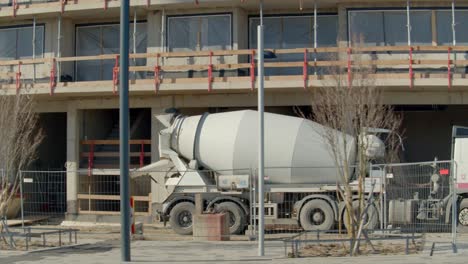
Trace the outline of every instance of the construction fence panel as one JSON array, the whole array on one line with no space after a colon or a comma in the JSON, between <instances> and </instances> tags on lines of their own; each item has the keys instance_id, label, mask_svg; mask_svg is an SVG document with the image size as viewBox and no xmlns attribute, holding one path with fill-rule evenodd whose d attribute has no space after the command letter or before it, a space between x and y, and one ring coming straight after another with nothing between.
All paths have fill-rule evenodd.
<instances>
[{"instance_id":1,"label":"construction fence panel","mask_svg":"<svg viewBox=\"0 0 468 264\"><path fill-rule=\"evenodd\" d=\"M457 168L456 163L449 161L435 161L431 162L392 164L385 165L385 184L384 182L385 193L384 197L386 206L385 211L386 214L383 220L385 228L392 228L397 227L406 232L431 233L435 232L452 233L452 237L456 238L456 221L457 205L456 182L455 177Z\"/></svg>"},{"instance_id":2,"label":"construction fence panel","mask_svg":"<svg viewBox=\"0 0 468 264\"><path fill-rule=\"evenodd\" d=\"M21 184L20 189L21 207L22 209L21 216L26 221L44 221L52 223L63 220L67 209L66 192L66 171L21 171Z\"/></svg>"}]
</instances>

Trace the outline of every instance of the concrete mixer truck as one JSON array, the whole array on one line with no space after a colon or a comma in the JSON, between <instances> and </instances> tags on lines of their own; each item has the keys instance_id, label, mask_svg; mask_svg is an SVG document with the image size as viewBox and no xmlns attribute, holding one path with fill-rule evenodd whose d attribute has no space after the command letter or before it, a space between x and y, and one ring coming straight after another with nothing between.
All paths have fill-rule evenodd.
<instances>
[{"instance_id":1,"label":"concrete mixer truck","mask_svg":"<svg viewBox=\"0 0 468 264\"><path fill-rule=\"evenodd\" d=\"M168 221L175 233L187 235L192 233L192 215L195 209L195 194L201 194L205 211L223 211L229 213L230 234L238 234L244 231L248 225L251 214L255 214L256 202L252 189L256 181L257 151L257 112L249 110L191 116L185 116L173 114L159 115L158 119L165 128L159 133L159 151L161 160L131 173L133 178L146 175L152 177L153 205L162 221ZM328 150L321 133L326 127L306 119L269 113L265 113L265 223L278 225L285 224L292 224L307 230L330 230L340 222L346 208L337 200L337 182L340 182L332 155ZM371 148L367 152L371 159L382 158L385 152L385 145L376 135L369 135L366 140L372 140ZM406 217L407 201L398 200L389 205L395 224ZM374 183L382 178L382 172L370 169L366 181L366 193L372 187L374 193L378 194L380 183ZM379 204L370 205L366 228L377 228L379 221ZM356 148L351 146L346 152L349 162L354 163ZM356 139L346 134L348 142L353 146ZM450 203L447 197L442 207L448 207ZM408 204L414 206L419 202L412 199ZM388 133L389 131L376 129L377 133Z\"/></svg>"}]
</instances>

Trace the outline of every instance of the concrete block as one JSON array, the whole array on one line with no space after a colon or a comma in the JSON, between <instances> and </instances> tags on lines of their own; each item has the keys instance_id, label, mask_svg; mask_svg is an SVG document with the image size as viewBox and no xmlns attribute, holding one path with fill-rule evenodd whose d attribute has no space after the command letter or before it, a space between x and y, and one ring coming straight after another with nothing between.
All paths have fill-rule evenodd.
<instances>
[{"instance_id":1,"label":"concrete block","mask_svg":"<svg viewBox=\"0 0 468 264\"><path fill-rule=\"evenodd\" d=\"M228 219L228 215L223 213L219 214L202 214L194 215L193 220L193 239L199 241L229 241L230 239Z\"/></svg>"}]
</instances>

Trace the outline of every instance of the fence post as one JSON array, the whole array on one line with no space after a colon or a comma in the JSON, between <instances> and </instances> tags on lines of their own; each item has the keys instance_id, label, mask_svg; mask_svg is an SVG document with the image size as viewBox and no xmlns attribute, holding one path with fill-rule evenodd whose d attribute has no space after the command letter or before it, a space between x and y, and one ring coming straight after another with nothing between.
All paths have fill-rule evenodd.
<instances>
[{"instance_id":1,"label":"fence post","mask_svg":"<svg viewBox=\"0 0 468 264\"><path fill-rule=\"evenodd\" d=\"M451 161L451 166L450 173L451 183L452 207L452 219L451 223L452 229L452 245L455 250L456 246L457 225L457 211L458 213L457 206L457 194L456 189L457 185L456 178L457 173L456 172L457 168L457 164L453 161Z\"/></svg>"},{"instance_id":2,"label":"fence post","mask_svg":"<svg viewBox=\"0 0 468 264\"><path fill-rule=\"evenodd\" d=\"M21 215L22 227L24 231L24 204L23 187L23 177L21 169L19 172L20 178L19 185L20 183L20 197Z\"/></svg>"}]
</instances>

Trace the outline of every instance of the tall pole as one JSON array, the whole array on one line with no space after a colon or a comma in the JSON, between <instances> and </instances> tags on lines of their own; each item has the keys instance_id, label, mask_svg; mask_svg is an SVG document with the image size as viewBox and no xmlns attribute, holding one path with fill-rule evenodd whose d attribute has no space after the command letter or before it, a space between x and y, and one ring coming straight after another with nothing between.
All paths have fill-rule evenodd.
<instances>
[{"instance_id":1,"label":"tall pole","mask_svg":"<svg viewBox=\"0 0 468 264\"><path fill-rule=\"evenodd\" d=\"M452 20L452 45L455 46L456 46L456 28L455 11L455 0L452 0L451 8Z\"/></svg>"},{"instance_id":2,"label":"tall pole","mask_svg":"<svg viewBox=\"0 0 468 264\"><path fill-rule=\"evenodd\" d=\"M258 47L257 53L258 59L258 120L259 124L258 153L258 201L259 205L258 222L258 256L264 256L264 49L263 26L263 0L260 0L260 24L258 27L258 33L257 37Z\"/></svg>"},{"instance_id":3,"label":"tall pole","mask_svg":"<svg viewBox=\"0 0 468 264\"><path fill-rule=\"evenodd\" d=\"M36 56L36 17L33 17L33 22L32 39L32 59L35 60ZM35 84L36 78L36 65L34 62L33 67L33 81Z\"/></svg>"},{"instance_id":4,"label":"tall pole","mask_svg":"<svg viewBox=\"0 0 468 264\"><path fill-rule=\"evenodd\" d=\"M411 26L410 9L410 0L407 0L406 12L407 20L407 32L408 46L411 46L411 30L412 30Z\"/></svg>"},{"instance_id":5,"label":"tall pole","mask_svg":"<svg viewBox=\"0 0 468 264\"><path fill-rule=\"evenodd\" d=\"M131 260L130 247L130 220L129 173L129 88L129 0L121 0L120 21L120 80L120 88L119 92L120 98L120 159L120 193L121 199L120 203L121 217L121 258L122 262L127 262Z\"/></svg>"}]
</instances>

